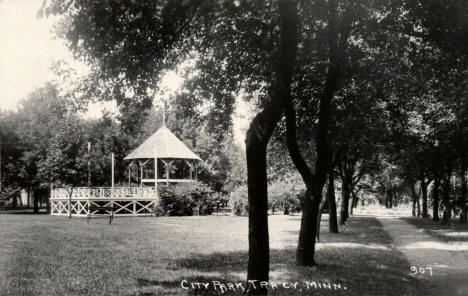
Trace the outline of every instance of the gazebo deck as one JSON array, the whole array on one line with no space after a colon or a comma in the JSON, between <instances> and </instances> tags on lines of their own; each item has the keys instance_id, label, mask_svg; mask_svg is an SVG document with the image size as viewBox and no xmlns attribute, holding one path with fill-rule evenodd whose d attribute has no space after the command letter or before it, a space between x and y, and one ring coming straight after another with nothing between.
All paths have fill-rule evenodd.
<instances>
[{"instance_id":1,"label":"gazebo deck","mask_svg":"<svg viewBox=\"0 0 468 296\"><path fill-rule=\"evenodd\" d=\"M133 216L152 215L154 206L158 204L159 200L155 187L101 187L97 188L81 187L75 188L57 188L52 190L50 201L51 207L51 215L58 215L78 217L86 217L90 214L94 215L99 214L98 209L90 213L90 208L101 207L109 207L114 208L113 214L116 216ZM105 210L103 214L110 214L110 211Z\"/></svg>"}]
</instances>

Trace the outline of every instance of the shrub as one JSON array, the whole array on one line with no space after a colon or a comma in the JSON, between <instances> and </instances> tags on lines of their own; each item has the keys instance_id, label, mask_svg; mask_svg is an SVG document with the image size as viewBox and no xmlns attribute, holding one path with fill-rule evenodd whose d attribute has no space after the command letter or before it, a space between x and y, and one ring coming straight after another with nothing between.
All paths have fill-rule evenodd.
<instances>
[{"instance_id":1,"label":"shrub","mask_svg":"<svg viewBox=\"0 0 468 296\"><path fill-rule=\"evenodd\" d=\"M242 185L236 189L231 193L230 200L231 206L235 215L240 216L248 216L248 196L247 187L246 185Z\"/></svg>"},{"instance_id":2,"label":"shrub","mask_svg":"<svg viewBox=\"0 0 468 296\"><path fill-rule=\"evenodd\" d=\"M301 204L298 195L295 191L287 189L284 184L277 182L269 185L268 192L268 208L273 214L277 211L282 211L286 215L295 212L300 212L301 208ZM230 200L231 206L235 215L240 216L248 216L248 193L247 186L244 185L239 187L231 193Z\"/></svg>"},{"instance_id":3,"label":"shrub","mask_svg":"<svg viewBox=\"0 0 468 296\"><path fill-rule=\"evenodd\" d=\"M277 181L272 183L268 186L268 208L273 214L277 211L281 211L285 216L293 212L298 212L301 210L301 206L300 201L298 197L298 190L294 186L287 182L281 181Z\"/></svg>"},{"instance_id":4,"label":"shrub","mask_svg":"<svg viewBox=\"0 0 468 296\"><path fill-rule=\"evenodd\" d=\"M212 190L204 184L199 182L195 183L160 185L158 189L161 200L160 204L157 210L159 213L170 216L184 216L197 214L200 215L208 215L212 214L215 204Z\"/></svg>"}]
</instances>

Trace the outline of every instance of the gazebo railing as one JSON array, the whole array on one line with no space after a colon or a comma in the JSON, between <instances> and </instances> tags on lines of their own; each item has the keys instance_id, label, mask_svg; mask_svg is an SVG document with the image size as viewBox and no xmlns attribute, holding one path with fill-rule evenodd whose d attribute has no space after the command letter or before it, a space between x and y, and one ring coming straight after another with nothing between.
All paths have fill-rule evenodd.
<instances>
[{"instance_id":1,"label":"gazebo railing","mask_svg":"<svg viewBox=\"0 0 468 296\"><path fill-rule=\"evenodd\" d=\"M69 199L72 193L71 199L94 199L131 198L141 199L142 198L149 199L153 199L157 198L157 194L154 187L113 187L115 188L107 187L99 187L95 188L83 187L77 187L73 188L56 188L52 190L52 194L51 199Z\"/></svg>"},{"instance_id":2,"label":"gazebo railing","mask_svg":"<svg viewBox=\"0 0 468 296\"><path fill-rule=\"evenodd\" d=\"M97 207L109 207L114 208L113 215L120 215L135 216L152 214L154 207L160 202L155 187L113 187L115 188L105 187L92 188L86 187L76 187L74 188L56 188L52 190L50 202L51 204L51 215L84 216L91 214L99 214L101 211L94 211L90 213L90 208ZM111 212L107 211L102 214L108 214Z\"/></svg>"}]
</instances>

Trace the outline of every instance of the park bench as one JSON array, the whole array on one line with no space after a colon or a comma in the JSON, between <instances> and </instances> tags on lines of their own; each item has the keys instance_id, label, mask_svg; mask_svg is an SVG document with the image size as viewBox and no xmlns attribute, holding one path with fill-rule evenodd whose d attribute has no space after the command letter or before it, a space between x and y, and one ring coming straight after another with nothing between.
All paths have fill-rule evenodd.
<instances>
[{"instance_id":1,"label":"park bench","mask_svg":"<svg viewBox=\"0 0 468 296\"><path fill-rule=\"evenodd\" d=\"M88 224L91 217L93 211L99 211L110 212L109 215L109 224L111 224L113 219L113 215L115 210L115 207L111 206L89 206L88 211L87 220Z\"/></svg>"}]
</instances>

